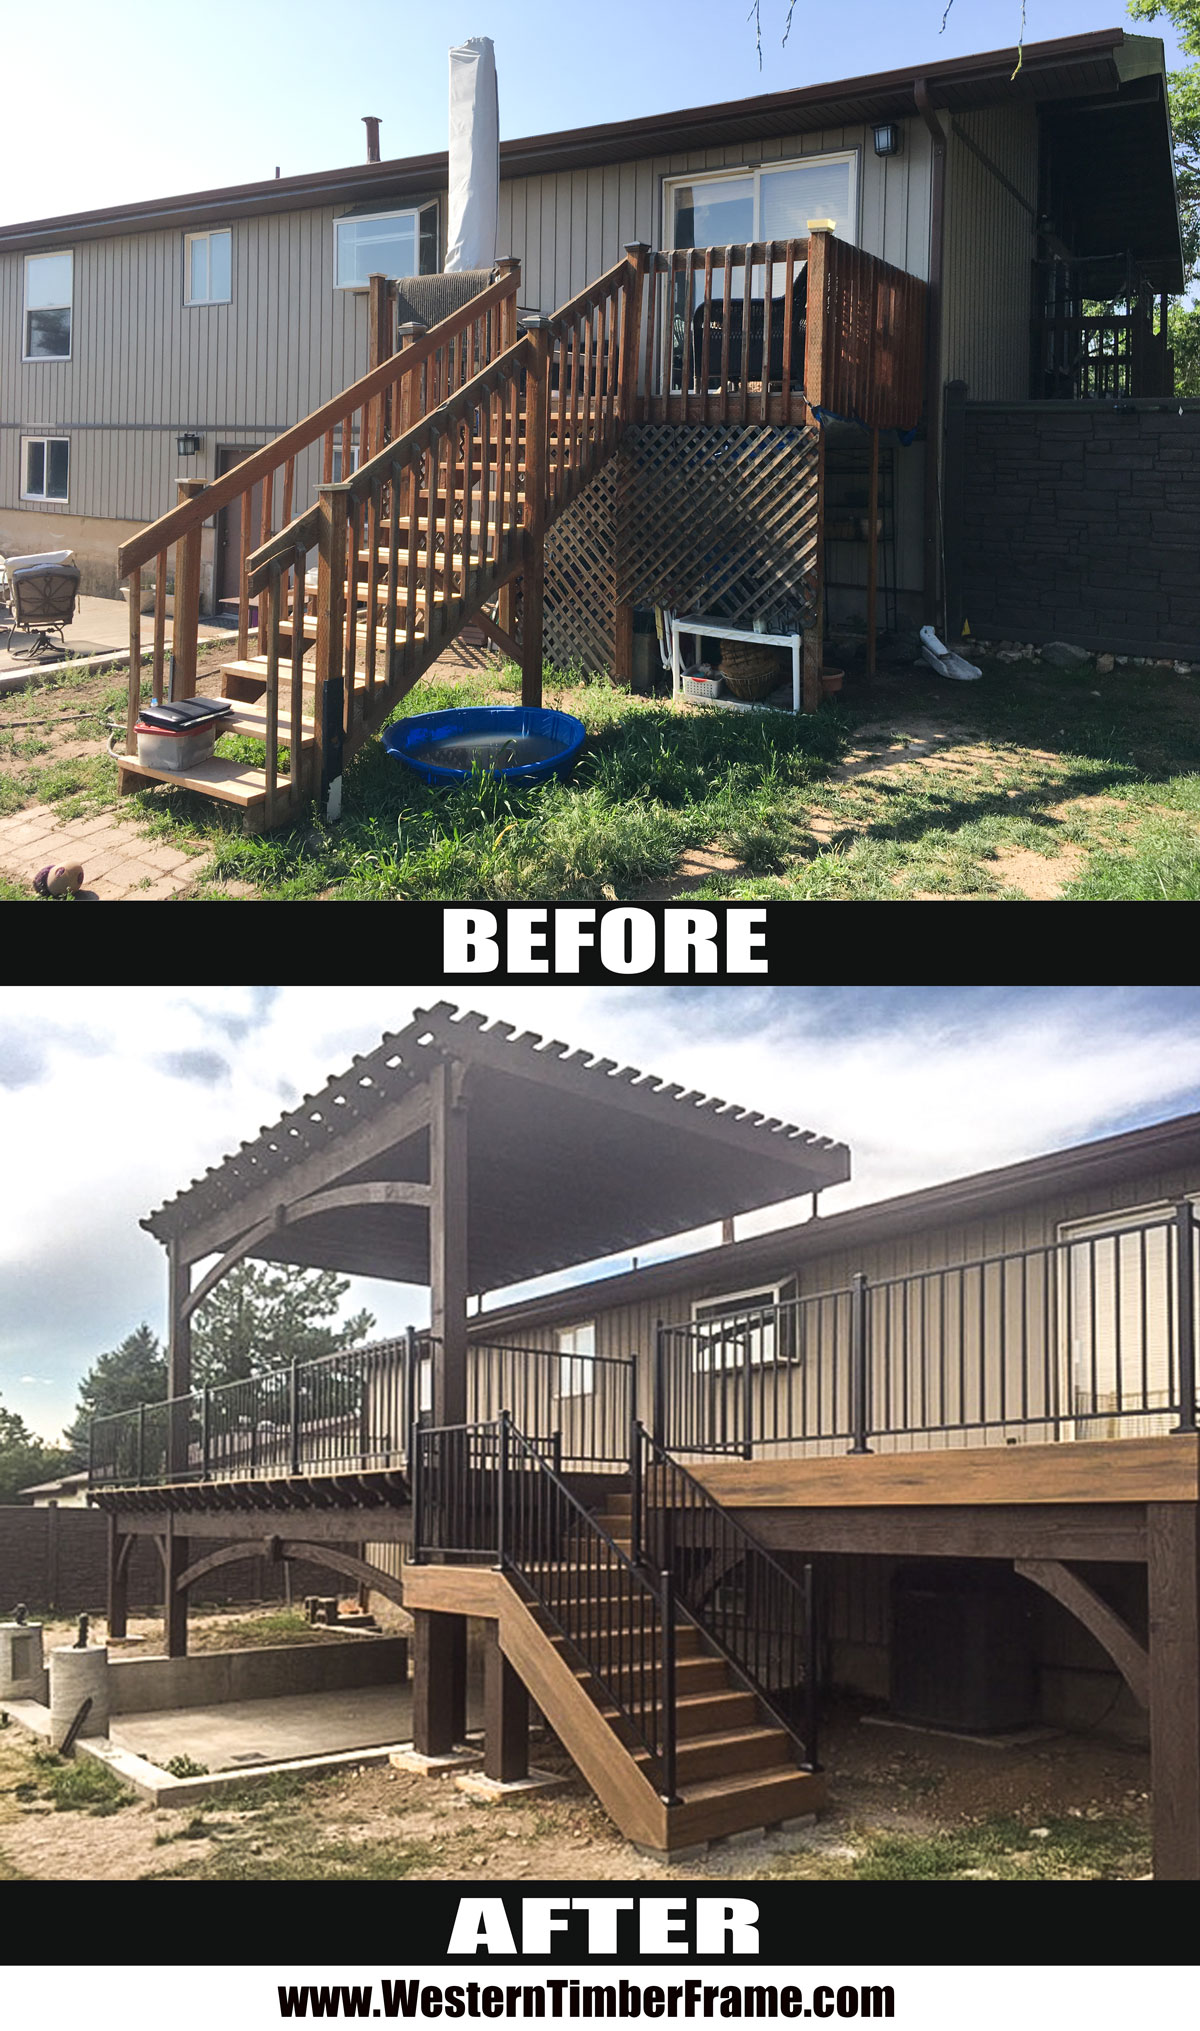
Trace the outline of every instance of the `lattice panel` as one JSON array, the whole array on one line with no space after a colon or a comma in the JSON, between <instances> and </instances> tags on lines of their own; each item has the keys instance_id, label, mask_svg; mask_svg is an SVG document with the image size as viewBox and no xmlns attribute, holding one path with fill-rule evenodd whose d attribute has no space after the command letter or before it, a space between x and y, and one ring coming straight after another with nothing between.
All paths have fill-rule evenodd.
<instances>
[{"instance_id":1,"label":"lattice panel","mask_svg":"<svg viewBox=\"0 0 1200 2031\"><path fill-rule=\"evenodd\" d=\"M811 427L699 426L637 426L627 433L619 453L594 479L547 535L544 638L548 660L596 671L612 668L613 610L618 598L641 606L664 605L744 622L786 602L812 612L818 559L819 435Z\"/></svg>"}]
</instances>

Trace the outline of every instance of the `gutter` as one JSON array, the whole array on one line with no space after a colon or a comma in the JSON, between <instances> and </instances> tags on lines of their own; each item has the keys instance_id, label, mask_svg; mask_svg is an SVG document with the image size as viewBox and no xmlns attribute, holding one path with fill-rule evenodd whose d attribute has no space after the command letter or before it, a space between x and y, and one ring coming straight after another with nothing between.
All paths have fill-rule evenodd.
<instances>
[{"instance_id":1,"label":"gutter","mask_svg":"<svg viewBox=\"0 0 1200 2031\"><path fill-rule=\"evenodd\" d=\"M923 525L923 566L924 610L927 621L945 626L939 534L939 471L941 456L941 323L945 230L945 183L947 136L933 108L926 77L916 77L913 82L914 101L933 143L926 347L925 398L926 426Z\"/></svg>"}]
</instances>

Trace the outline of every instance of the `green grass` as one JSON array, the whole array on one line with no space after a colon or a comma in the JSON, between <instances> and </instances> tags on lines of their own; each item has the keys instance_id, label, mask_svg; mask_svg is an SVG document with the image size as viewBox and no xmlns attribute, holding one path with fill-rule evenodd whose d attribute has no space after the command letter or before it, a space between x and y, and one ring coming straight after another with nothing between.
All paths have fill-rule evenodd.
<instances>
[{"instance_id":1,"label":"green grass","mask_svg":"<svg viewBox=\"0 0 1200 2031\"><path fill-rule=\"evenodd\" d=\"M105 1816L133 1803L133 1796L108 1769L88 1758L65 1759L52 1752L40 1752L33 1757L39 1792L51 1800L56 1810L83 1810L95 1816Z\"/></svg>"},{"instance_id":2,"label":"green grass","mask_svg":"<svg viewBox=\"0 0 1200 2031\"><path fill-rule=\"evenodd\" d=\"M843 700L799 721L783 714L685 713L570 672L546 671L548 699L583 718L589 736L570 781L518 788L482 772L451 791L425 787L372 740L346 766L342 821L330 827L311 814L268 836L244 837L237 812L182 791L154 790L115 803L115 765L108 756L68 759L12 749L0 789L0 811L39 798L67 816L107 807L203 857L196 894L215 901L234 880L267 900L626 900L673 874L688 848L716 847L737 864L690 891L698 899L905 901L917 898L1019 901L1033 888L1072 900L1193 900L1200 896L1200 685L1169 670L1064 671L987 663L981 684L951 687L916 669L887 670L871 685L852 676ZM519 674L509 665L418 685L394 718L518 693ZM834 769L865 727L877 766L839 778ZM119 672L94 687L95 711L120 718L125 694ZM226 735L219 750L261 763L260 744ZM878 766L890 738L905 744L905 766ZM920 741L933 727L944 735L927 764Z\"/></svg>"},{"instance_id":3,"label":"green grass","mask_svg":"<svg viewBox=\"0 0 1200 2031\"><path fill-rule=\"evenodd\" d=\"M1003 1815L990 1815L977 1822L939 1832L904 1832L852 1829L832 1855L807 1846L774 1860L767 1873L773 1876L869 1881L1034 1880L1130 1880L1150 1873L1149 1835L1144 1827L1119 1815L1079 1814L1030 1822Z\"/></svg>"}]
</instances>

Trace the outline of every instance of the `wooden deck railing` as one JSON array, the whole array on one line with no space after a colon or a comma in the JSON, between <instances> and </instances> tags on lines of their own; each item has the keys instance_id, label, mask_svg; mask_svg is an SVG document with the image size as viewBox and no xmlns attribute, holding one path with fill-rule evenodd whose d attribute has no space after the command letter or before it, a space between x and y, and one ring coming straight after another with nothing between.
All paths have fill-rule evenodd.
<instances>
[{"instance_id":1,"label":"wooden deck railing","mask_svg":"<svg viewBox=\"0 0 1200 2031\"><path fill-rule=\"evenodd\" d=\"M927 284L820 229L805 238L676 251L650 255L636 416L652 423L806 423L815 408L874 427L913 429L922 415Z\"/></svg>"},{"instance_id":2,"label":"wooden deck railing","mask_svg":"<svg viewBox=\"0 0 1200 2031\"><path fill-rule=\"evenodd\" d=\"M547 525L614 447L632 404L640 256L635 252L551 319L530 320L521 339L431 407L427 387L410 383L417 416L350 477L319 486L317 505L257 549L249 559L248 588L262 603L266 677L268 803L276 796L272 737L280 729L281 671L288 671L287 723L296 753L302 736L314 740L322 798L340 774L343 751L379 725L442 647L519 571L524 575L521 650L527 703L540 703L542 538ZM302 668L297 603L316 607L302 624L316 638L314 664ZM318 552L316 588L306 584L307 557ZM504 644L505 630L487 622Z\"/></svg>"},{"instance_id":3,"label":"wooden deck railing","mask_svg":"<svg viewBox=\"0 0 1200 2031\"><path fill-rule=\"evenodd\" d=\"M487 290L420 339L383 360L352 385L211 483L185 482L178 505L120 547L118 573L129 582L131 669L126 746L132 751L139 696L142 568L153 565L156 604L153 644L154 696L168 696L165 641L167 575L174 569L173 697L194 695L198 632L202 526L221 510L239 517L241 560L237 657L246 657L251 639L249 555L292 522L300 499L310 494L314 482L331 483L339 444L343 475L354 455L363 463L375 454L393 430L406 428L421 412L437 405L515 341L519 266L513 262ZM260 614L255 649L266 650L266 625ZM255 489L261 489L256 529L251 525Z\"/></svg>"}]
</instances>

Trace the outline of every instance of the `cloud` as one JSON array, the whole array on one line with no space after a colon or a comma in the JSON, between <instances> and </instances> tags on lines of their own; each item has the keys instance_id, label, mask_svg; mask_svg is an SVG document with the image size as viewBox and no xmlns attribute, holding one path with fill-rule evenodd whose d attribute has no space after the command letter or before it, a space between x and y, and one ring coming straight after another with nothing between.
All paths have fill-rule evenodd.
<instances>
[{"instance_id":1,"label":"cloud","mask_svg":"<svg viewBox=\"0 0 1200 2031\"><path fill-rule=\"evenodd\" d=\"M158 1069L168 1076L188 1080L197 1080L204 1084L219 1084L229 1079L232 1073L229 1061L218 1052L204 1049L194 1049L165 1054L157 1060Z\"/></svg>"}]
</instances>

